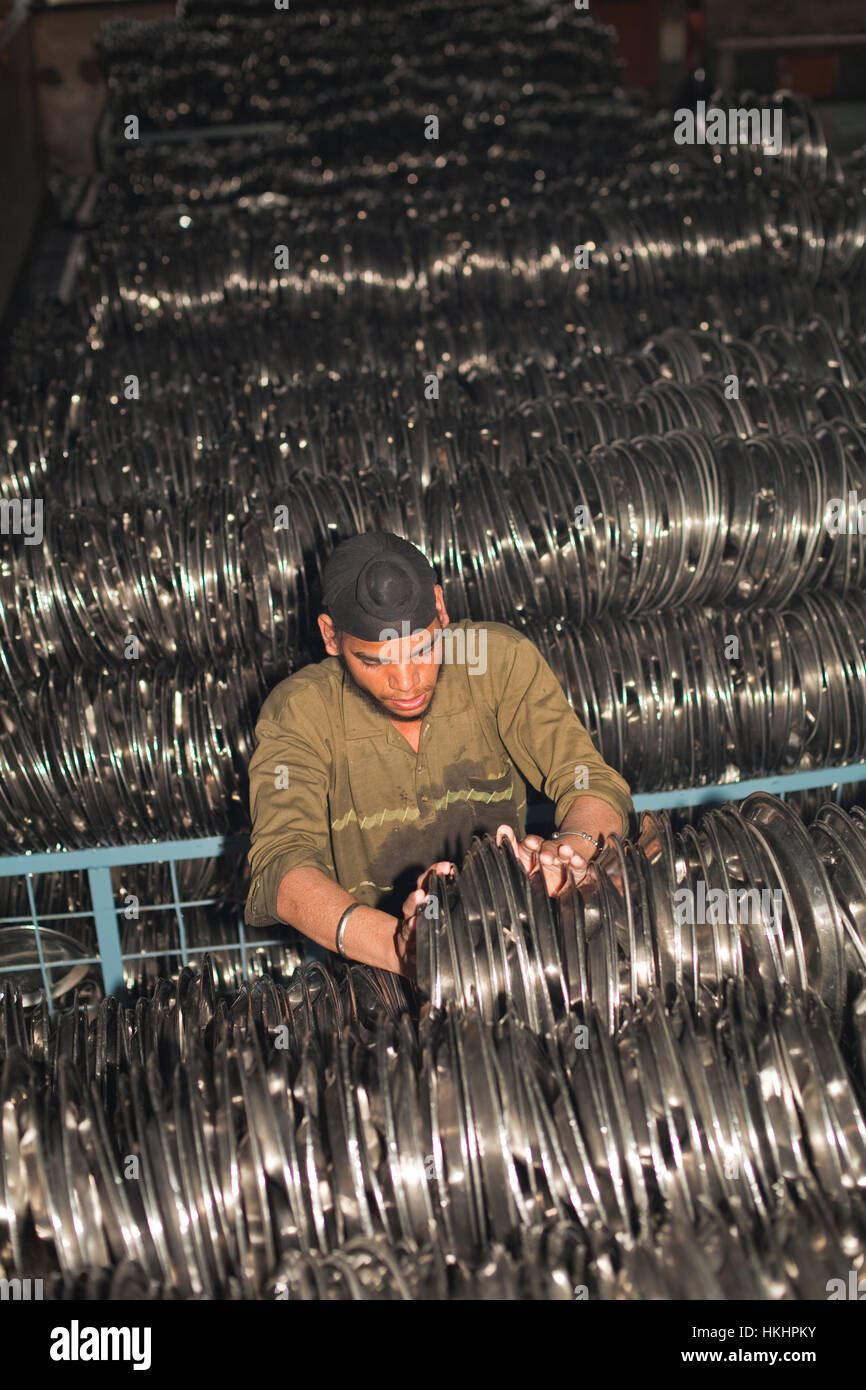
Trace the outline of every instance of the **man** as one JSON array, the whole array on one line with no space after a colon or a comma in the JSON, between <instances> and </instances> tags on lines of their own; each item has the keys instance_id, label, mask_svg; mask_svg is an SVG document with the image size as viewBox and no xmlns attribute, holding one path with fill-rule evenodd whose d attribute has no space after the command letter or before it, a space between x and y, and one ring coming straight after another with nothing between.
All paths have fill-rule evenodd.
<instances>
[{"instance_id":1,"label":"man","mask_svg":"<svg viewBox=\"0 0 866 1390\"><path fill-rule=\"evenodd\" d=\"M391 533L373 532L351 537L334 549L323 574L323 611L317 620L328 656L283 680L266 699L256 728L257 747L250 765L252 836L246 921L253 926L287 922L320 944L354 960L412 976L415 920L431 872L453 873L476 833L509 838L526 870L539 863L550 894L583 877L603 835L626 833L633 810L626 782L601 759L549 667L530 641L504 623L449 623L442 590L426 557L408 542ZM556 838L525 837L526 781L555 803Z\"/></svg>"}]
</instances>

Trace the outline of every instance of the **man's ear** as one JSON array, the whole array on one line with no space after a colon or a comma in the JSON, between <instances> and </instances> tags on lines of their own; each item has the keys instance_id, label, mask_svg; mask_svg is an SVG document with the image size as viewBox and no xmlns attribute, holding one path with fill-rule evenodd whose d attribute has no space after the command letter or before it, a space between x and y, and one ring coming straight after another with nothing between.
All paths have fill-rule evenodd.
<instances>
[{"instance_id":1,"label":"man's ear","mask_svg":"<svg viewBox=\"0 0 866 1390\"><path fill-rule=\"evenodd\" d=\"M434 591L437 615L443 628L448 626L449 622L449 616L445 604L442 586L438 584L434 586Z\"/></svg>"},{"instance_id":2,"label":"man's ear","mask_svg":"<svg viewBox=\"0 0 866 1390\"><path fill-rule=\"evenodd\" d=\"M326 651L329 656L337 656L341 653L337 633L332 620L328 614L323 613L318 616L317 621Z\"/></svg>"}]
</instances>

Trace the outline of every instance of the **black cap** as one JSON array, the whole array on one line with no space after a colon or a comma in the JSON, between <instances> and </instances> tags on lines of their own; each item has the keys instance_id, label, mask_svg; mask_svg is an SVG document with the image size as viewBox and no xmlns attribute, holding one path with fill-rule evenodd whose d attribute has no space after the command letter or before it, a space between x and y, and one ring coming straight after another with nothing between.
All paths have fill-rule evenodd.
<instances>
[{"instance_id":1,"label":"black cap","mask_svg":"<svg viewBox=\"0 0 866 1390\"><path fill-rule=\"evenodd\" d=\"M382 631L395 628L401 636L401 623L408 622L410 633L428 627L436 616L434 587L436 583L435 571L424 555L408 541L392 533L373 531L351 537L337 545L325 565L323 575L323 604L337 629L366 641L383 641Z\"/></svg>"}]
</instances>

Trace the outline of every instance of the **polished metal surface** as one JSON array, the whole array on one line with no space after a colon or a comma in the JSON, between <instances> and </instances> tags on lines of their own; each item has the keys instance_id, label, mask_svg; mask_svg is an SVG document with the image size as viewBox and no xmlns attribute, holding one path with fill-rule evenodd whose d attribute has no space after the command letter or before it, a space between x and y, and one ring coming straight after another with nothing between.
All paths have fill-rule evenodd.
<instances>
[{"instance_id":1,"label":"polished metal surface","mask_svg":"<svg viewBox=\"0 0 866 1390\"><path fill-rule=\"evenodd\" d=\"M0 572L0 801L7 851L240 828L252 727L265 688L321 652L315 624L320 568L338 539L370 526L392 529L419 544L439 568L451 617L511 622L539 644L607 758L641 791L866 756L865 546L857 529L832 537L825 526L828 500L866 491L864 318L858 289L866 263L866 197L858 163L833 160L808 102L783 96L780 154L743 146L722 156L674 144L672 120L648 115L619 90L610 34L586 16L537 13L516 26L496 5L460 9L478 75L450 105L454 7L434 4L403 45L412 12L368 11L343 8L321 27L293 14L295 46L287 56L277 20L260 5L191 10L180 24L121 22L104 31L111 120L140 109L146 137L114 150L94 208L77 301L61 319L38 311L18 325L0 384L0 497L45 502L42 542L5 545ZM441 116L440 140L406 137L428 102ZM226 54L247 55L236 81L226 81ZM593 249L590 271L574 265L577 240ZM517 75L533 64L545 73L537 88ZM392 100L380 108L370 94L387 80ZM726 657L727 637L739 639L742 656ZM364 119L346 122L354 98Z\"/></svg>"},{"instance_id":2,"label":"polished metal surface","mask_svg":"<svg viewBox=\"0 0 866 1390\"><path fill-rule=\"evenodd\" d=\"M507 846L497 850L489 839L476 840L464 862L456 889L437 876L418 920L418 982L422 997L438 1009L449 1004L476 1011L490 1024L514 1013L534 1032L552 1033L566 1012L594 1002L614 1033L626 1012L657 988L666 1000L676 995L698 1016L705 1006L720 1007L731 980L748 986L763 1017L774 1009L781 989L816 993L838 1038L853 985L866 965L866 819L828 803L809 825L780 799L758 792L742 802L704 813L697 824L673 833L667 813L644 814L636 841L609 837L600 856L590 863L585 883L550 900L538 870L525 874Z\"/></svg>"},{"instance_id":3,"label":"polished metal surface","mask_svg":"<svg viewBox=\"0 0 866 1390\"><path fill-rule=\"evenodd\" d=\"M290 44L269 0L183 0L178 23L122 21L104 30L106 172L94 203L74 301L63 311L40 303L14 327L0 370L0 500L45 502L40 542L4 534L0 570L0 852L219 832L243 826L255 718L266 688L322 651L316 644L317 580L336 541L371 526L407 535L438 565L451 617L509 622L538 644L605 756L642 791L866 757L866 549L858 529L829 535L827 503L866 490L866 196L861 159L836 160L808 103L781 95L781 150L677 146L670 112L651 116L622 92L611 32L569 7L419 3L292 10ZM248 980L236 933L239 884L220 886L215 866L182 870L184 895L218 896L220 909L187 908L184 946L163 865L127 873L114 889L144 906L122 922L125 953L167 952L126 962L130 1002L99 998L95 975L64 964L95 949L81 880L33 882L60 1009L52 1016L30 970L0 987L0 1274L45 1278L52 1295L83 1298L826 1298L827 1279L865 1264L866 817L828 805L807 819L761 795L676 830L664 816L645 819L636 843L613 840L584 887L553 902L506 848L474 843L456 884L432 886L439 916L420 920L418 1001L398 979L358 966L301 962L297 942L248 948ZM767 892L752 920L679 915L677 894ZM5 887L0 971L28 961L28 896ZM121 137L127 112L140 113L141 139Z\"/></svg>"},{"instance_id":4,"label":"polished metal surface","mask_svg":"<svg viewBox=\"0 0 866 1390\"><path fill-rule=\"evenodd\" d=\"M551 903L506 846L476 845L453 886L437 883L438 926L422 934L422 992L441 996L417 1012L411 990L394 976L338 961L302 965L285 985L267 976L223 994L209 958L126 1009L112 999L60 1011L30 1010L8 984L0 991L0 1271L42 1277L55 1297L364 1299L473 1298L823 1298L828 1280L866 1258L866 1124L862 1108L864 995L862 887L850 902L845 885L858 880L866 827L832 807L806 830L772 798L753 797L736 813L710 813L696 831L677 836L648 817L636 845L613 843L593 883ZM716 932L701 920L669 935L675 882L693 883L699 861L710 882L753 882L752 865L781 886L787 907L780 925L761 921ZM848 1002L837 972L845 952Z\"/></svg>"},{"instance_id":5,"label":"polished metal surface","mask_svg":"<svg viewBox=\"0 0 866 1390\"><path fill-rule=\"evenodd\" d=\"M561 620L533 624L525 629L554 672L605 760L623 773L633 790L647 792L855 762L866 757L866 610L859 598L825 592L798 596L778 611L711 611L693 608L626 618L603 617L582 628ZM259 652L223 652L219 663L201 644L194 661L139 657L112 671L94 668L66 673L57 668L10 693L0 730L0 850L48 849L244 831L248 824L246 770L253 748L256 716L269 684L268 663ZM156 624L165 604L155 597L152 615Z\"/></svg>"}]
</instances>

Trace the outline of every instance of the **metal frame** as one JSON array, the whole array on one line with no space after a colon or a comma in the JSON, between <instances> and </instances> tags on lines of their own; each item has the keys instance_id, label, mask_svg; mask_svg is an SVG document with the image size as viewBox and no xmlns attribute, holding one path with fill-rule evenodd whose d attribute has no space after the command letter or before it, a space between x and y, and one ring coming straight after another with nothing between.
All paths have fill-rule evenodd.
<instances>
[{"instance_id":1,"label":"metal frame","mask_svg":"<svg viewBox=\"0 0 866 1390\"><path fill-rule=\"evenodd\" d=\"M112 868L147 863L168 862L174 897L163 903L139 905L139 911L174 911L178 921L180 957L185 966L190 955L182 909L212 905L217 899L184 900L180 897L176 862L246 852L249 842L247 837L224 838L218 836L66 851L37 852L0 857L0 878L18 875L25 876L31 917L0 918L0 934L4 925L27 923L34 925L39 966L48 999L49 1010L53 1012L48 971L56 969L66 970L77 964L101 964L105 994L123 991L123 961L150 959L177 954L178 948L122 954L118 916L110 874ZM42 915L37 913L32 883L33 876L51 872L64 873L82 870L87 872L91 897L91 911ZM67 921L79 916L94 919L99 952L98 957L74 957L52 966L44 961L39 926L59 917ZM243 915L238 915L238 941L228 943L228 949L240 949L244 974L247 970L247 942ZM1 969L3 976L34 969L35 962ZM256 940L255 947L280 945L280 940ZM206 945L194 947L196 956L209 949Z\"/></svg>"},{"instance_id":2,"label":"metal frame","mask_svg":"<svg viewBox=\"0 0 866 1390\"><path fill-rule=\"evenodd\" d=\"M66 970L77 964L101 964L105 994L123 992L123 961L149 959L176 954L178 948L122 954L118 918L110 872L113 867L160 862L169 863L173 895L166 903L140 905L139 911L174 911L178 921L180 958L185 966L190 958L182 909L211 905L216 899L184 900L180 898L176 862L246 852L250 842L247 836L225 837L209 837L65 851L34 852L0 857L0 877L25 876L31 917L0 918L0 936L4 925L33 924L38 959L24 965L0 969L3 978L39 965L50 1010L52 1005L49 970ZM731 800L739 800L758 790L782 797L790 793L822 787L835 787L837 800L843 785L866 780L866 762L741 781L634 795L633 802L637 812L698 805L705 807ZM36 874L87 870L93 910L86 912L37 915L32 879ZM94 918L99 956L65 960L52 966L45 963L39 926L58 917L69 920L75 917ZM248 946L242 913L238 915L238 941L225 944L218 949L239 949L246 975ZM279 939L255 942L255 947L280 945ZM536 824L541 818L539 807L530 819ZM196 956L210 948L195 946Z\"/></svg>"}]
</instances>

